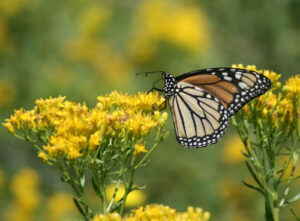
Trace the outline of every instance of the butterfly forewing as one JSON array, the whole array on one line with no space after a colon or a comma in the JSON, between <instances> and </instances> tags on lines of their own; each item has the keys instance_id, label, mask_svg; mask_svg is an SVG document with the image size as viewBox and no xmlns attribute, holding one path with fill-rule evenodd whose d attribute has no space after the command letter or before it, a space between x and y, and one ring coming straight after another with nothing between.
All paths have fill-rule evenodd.
<instances>
[{"instance_id":1,"label":"butterfly forewing","mask_svg":"<svg viewBox=\"0 0 300 221\"><path fill-rule=\"evenodd\" d=\"M232 68L214 68L210 69L206 69L190 72L177 77L176 76L176 81L191 84L196 87L200 88L208 93L213 96L219 99L220 101L227 110L229 115L230 116L234 114L240 109L248 102L252 99L266 92L271 86L271 81L266 77L254 71Z\"/></svg>"},{"instance_id":2,"label":"butterfly forewing","mask_svg":"<svg viewBox=\"0 0 300 221\"><path fill-rule=\"evenodd\" d=\"M182 146L189 147L203 147L215 143L223 136L228 125L228 116L227 111L219 99L203 90L188 83L184 82L180 82L176 85L179 90L177 94L169 98L169 102L172 112L173 118L177 139Z\"/></svg>"}]
</instances>

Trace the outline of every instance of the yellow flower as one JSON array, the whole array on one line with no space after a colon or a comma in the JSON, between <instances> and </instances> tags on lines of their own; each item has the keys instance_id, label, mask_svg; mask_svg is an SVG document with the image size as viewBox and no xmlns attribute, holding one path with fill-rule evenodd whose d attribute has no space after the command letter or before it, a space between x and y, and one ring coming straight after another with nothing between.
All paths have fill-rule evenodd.
<instances>
[{"instance_id":1,"label":"yellow flower","mask_svg":"<svg viewBox=\"0 0 300 221\"><path fill-rule=\"evenodd\" d=\"M7 129L9 133L14 134L15 134L15 130L13 126L10 122L5 122L7 123L2 123L3 126Z\"/></svg>"},{"instance_id":2,"label":"yellow flower","mask_svg":"<svg viewBox=\"0 0 300 221\"><path fill-rule=\"evenodd\" d=\"M39 197L38 189L40 182L39 176L35 170L28 168L24 168L16 174L14 176L11 181L11 188L14 195L20 204L22 204L22 207L26 208L29 210L35 209L37 207L40 200Z\"/></svg>"},{"instance_id":3,"label":"yellow flower","mask_svg":"<svg viewBox=\"0 0 300 221\"><path fill-rule=\"evenodd\" d=\"M49 221L64 220L66 216L66 215L70 216L75 213L76 213L72 199L73 198L71 194L65 193L56 193L48 198L47 205L47 211L48 209L47 216L49 217L47 217Z\"/></svg>"},{"instance_id":4,"label":"yellow flower","mask_svg":"<svg viewBox=\"0 0 300 221\"><path fill-rule=\"evenodd\" d=\"M153 56L156 51L156 45L160 42L167 42L186 49L191 52L203 52L209 44L209 32L206 18L200 9L191 3L187 4L176 2L153 0L146 0L141 3L136 14L136 24L134 24L135 28L132 34L133 39L129 45L132 54L137 61L142 62L148 61ZM168 11L168 13L164 12Z\"/></svg>"},{"instance_id":5,"label":"yellow flower","mask_svg":"<svg viewBox=\"0 0 300 221\"><path fill-rule=\"evenodd\" d=\"M222 155L224 163L230 165L235 165L240 163L244 161L244 158L241 152L242 151L246 152L245 151L244 146L239 136L235 136L226 141L225 145L224 143L223 153Z\"/></svg>"},{"instance_id":6,"label":"yellow flower","mask_svg":"<svg viewBox=\"0 0 300 221\"><path fill-rule=\"evenodd\" d=\"M187 208L187 212L183 213L177 215L177 220L190 220L201 221L205 221L210 219L210 213L206 211L204 213L203 210L200 208L194 208L190 206Z\"/></svg>"},{"instance_id":7,"label":"yellow flower","mask_svg":"<svg viewBox=\"0 0 300 221\"><path fill-rule=\"evenodd\" d=\"M232 67L246 69L258 72L268 77L272 82L272 89L263 95L258 97L257 100L258 101L255 105L253 102L243 108L244 111L250 120L254 116L250 109L255 109L256 113L255 115L269 122L270 126L274 128L285 128L284 131L289 131L291 128L291 123L295 121L300 112L299 104L300 90L298 86L300 82L300 74L290 78L282 89L279 81L278 81L281 75L273 71L265 70L257 70L256 66L252 65L245 66L241 64L237 65L232 65Z\"/></svg>"},{"instance_id":8,"label":"yellow flower","mask_svg":"<svg viewBox=\"0 0 300 221\"><path fill-rule=\"evenodd\" d=\"M98 31L102 28L103 24L108 18L110 14L109 10L103 6L92 4L93 5L89 6L82 11L79 17L79 22L78 20L80 36L81 35L88 35L86 36L92 35L96 35Z\"/></svg>"},{"instance_id":9,"label":"yellow flower","mask_svg":"<svg viewBox=\"0 0 300 221\"><path fill-rule=\"evenodd\" d=\"M143 152L147 152L147 149L145 148L145 144L135 144L134 156L136 157L142 153Z\"/></svg>"},{"instance_id":10,"label":"yellow flower","mask_svg":"<svg viewBox=\"0 0 300 221\"><path fill-rule=\"evenodd\" d=\"M289 78L285 84L283 88L283 91L286 92L286 96L290 98L295 97L295 99L299 100L300 98L300 76L299 74Z\"/></svg>"},{"instance_id":11,"label":"yellow flower","mask_svg":"<svg viewBox=\"0 0 300 221\"><path fill-rule=\"evenodd\" d=\"M161 112L157 111L154 112L154 117L158 122L159 125L164 125L166 121L168 116L167 112L163 112L161 115Z\"/></svg>"},{"instance_id":12,"label":"yellow flower","mask_svg":"<svg viewBox=\"0 0 300 221\"><path fill-rule=\"evenodd\" d=\"M127 136L131 136L134 141L140 140L146 136L152 128L164 127L167 117L167 113L159 113L159 105L164 102L164 98L159 96L158 93L139 93L135 95L122 94L114 91L109 95L98 97L98 102L95 108L88 109L86 105L67 101L65 97L59 96L58 98L38 99L34 108L27 111L22 108L18 110L8 119L3 124L10 133L16 133L25 129L40 134L48 134L43 138L49 142L43 146L44 153L40 152L39 157L44 160L48 159L47 154L51 158L56 158L60 156L73 160L77 158L85 156L86 153L94 151L97 146L106 145L108 140L113 139L120 142ZM140 146L136 147L132 146L132 148L136 148L135 154L145 151Z\"/></svg>"},{"instance_id":13,"label":"yellow flower","mask_svg":"<svg viewBox=\"0 0 300 221\"><path fill-rule=\"evenodd\" d=\"M90 136L89 143L89 148L91 151L95 149L95 147L99 145L100 143L100 138L101 140L100 133L98 130L97 132L96 132Z\"/></svg>"},{"instance_id":14,"label":"yellow flower","mask_svg":"<svg viewBox=\"0 0 300 221\"><path fill-rule=\"evenodd\" d=\"M48 162L48 158L47 154L43 151L41 151L38 153L38 157L44 161L44 162Z\"/></svg>"},{"instance_id":15,"label":"yellow flower","mask_svg":"<svg viewBox=\"0 0 300 221\"><path fill-rule=\"evenodd\" d=\"M164 220L173 221L208 221L210 218L210 213L205 211L205 212L200 208L188 207L186 212L178 212L174 209L173 209L168 206L161 205L155 204L149 204L151 205L142 206L136 209L133 209L130 214L126 215L122 220L125 221L153 221L151 220L160 221L166 221ZM96 214L92 220L93 221L121 221L121 217L118 213L115 212L107 215L100 214Z\"/></svg>"},{"instance_id":16,"label":"yellow flower","mask_svg":"<svg viewBox=\"0 0 300 221\"><path fill-rule=\"evenodd\" d=\"M102 214L98 214L93 217L92 221L121 221L122 219L122 217L116 212L112 213L110 213L106 215Z\"/></svg>"},{"instance_id":17,"label":"yellow flower","mask_svg":"<svg viewBox=\"0 0 300 221\"><path fill-rule=\"evenodd\" d=\"M146 200L146 193L141 190L137 190L130 192L130 193L127 198L125 205L127 207L131 207L143 204ZM106 189L107 199L110 201L112 198L115 191L115 189L116 185L108 185ZM123 185L120 185L117 192L115 199L115 203L116 202L121 199L124 195L125 191L125 189Z\"/></svg>"},{"instance_id":18,"label":"yellow flower","mask_svg":"<svg viewBox=\"0 0 300 221\"><path fill-rule=\"evenodd\" d=\"M10 221L19 220L33 220L33 215L38 206L40 202L40 196L39 189L40 180L38 174L32 169L28 168L24 168L16 174L13 177L11 181L11 188L14 199L13 203L7 209L5 212L5 220L12 220Z\"/></svg>"}]
</instances>

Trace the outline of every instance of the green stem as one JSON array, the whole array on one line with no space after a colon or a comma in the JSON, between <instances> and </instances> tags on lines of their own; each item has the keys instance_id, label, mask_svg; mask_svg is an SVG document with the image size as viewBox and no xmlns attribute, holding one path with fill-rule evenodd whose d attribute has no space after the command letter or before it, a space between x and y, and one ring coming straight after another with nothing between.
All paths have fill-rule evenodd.
<instances>
[{"instance_id":1,"label":"green stem","mask_svg":"<svg viewBox=\"0 0 300 221\"><path fill-rule=\"evenodd\" d=\"M157 137L155 138L155 142L151 148L144 156L142 160L140 160L138 164L134 166L134 168L135 170L139 168L145 161L156 148L160 142L161 140L160 133L160 129L157 133Z\"/></svg>"},{"instance_id":2,"label":"green stem","mask_svg":"<svg viewBox=\"0 0 300 221\"><path fill-rule=\"evenodd\" d=\"M119 179L115 188L113 196L106 210L108 212L110 212L110 210L114 202L119 188L121 181L120 179Z\"/></svg>"},{"instance_id":3,"label":"green stem","mask_svg":"<svg viewBox=\"0 0 300 221\"><path fill-rule=\"evenodd\" d=\"M293 157L293 160L294 158L292 169L288 178L288 182L285 189L284 194L279 205L281 207L285 203L285 199L287 196L289 192L291 183L294 178L294 174L299 157L299 153L295 150L297 150L297 145L300 139L300 137L298 137L294 143L294 144L292 148L292 153L290 155L289 160L283 172L283 174L286 170L288 165L291 163ZM285 179L280 179L280 182L283 182L284 180Z\"/></svg>"},{"instance_id":4,"label":"green stem","mask_svg":"<svg viewBox=\"0 0 300 221\"><path fill-rule=\"evenodd\" d=\"M132 190L133 180L134 174L136 169L134 168L139 168L134 166L134 158L132 158L131 165L129 180L128 181L128 185L125 185L125 192L122 200L120 213L121 217L124 215L125 206L126 200L128 196L128 195L131 191Z\"/></svg>"}]
</instances>

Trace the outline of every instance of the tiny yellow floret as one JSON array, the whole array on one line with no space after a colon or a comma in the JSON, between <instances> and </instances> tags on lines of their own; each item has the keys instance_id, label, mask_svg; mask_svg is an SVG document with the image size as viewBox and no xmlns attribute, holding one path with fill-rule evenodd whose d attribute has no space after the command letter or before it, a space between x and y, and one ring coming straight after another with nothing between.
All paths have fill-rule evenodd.
<instances>
[{"instance_id":1,"label":"tiny yellow floret","mask_svg":"<svg viewBox=\"0 0 300 221\"><path fill-rule=\"evenodd\" d=\"M48 158L47 154L43 151L41 151L38 153L38 157L44 161L44 162L48 162Z\"/></svg>"},{"instance_id":2,"label":"tiny yellow floret","mask_svg":"<svg viewBox=\"0 0 300 221\"><path fill-rule=\"evenodd\" d=\"M145 144L135 144L134 157L135 155L135 157L139 155L143 152L147 152L147 149L145 148Z\"/></svg>"}]
</instances>

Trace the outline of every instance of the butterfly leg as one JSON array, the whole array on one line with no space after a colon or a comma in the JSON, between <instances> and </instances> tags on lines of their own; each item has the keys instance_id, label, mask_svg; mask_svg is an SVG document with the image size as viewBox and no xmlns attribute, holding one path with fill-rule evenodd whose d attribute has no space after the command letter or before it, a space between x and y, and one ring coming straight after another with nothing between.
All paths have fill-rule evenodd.
<instances>
[{"instance_id":1,"label":"butterfly leg","mask_svg":"<svg viewBox=\"0 0 300 221\"><path fill-rule=\"evenodd\" d=\"M159 109L161 110L165 110L167 108L166 101L163 102L163 103L159 105Z\"/></svg>"}]
</instances>

